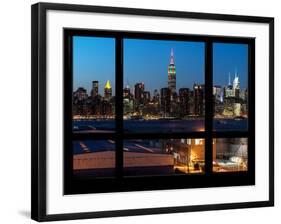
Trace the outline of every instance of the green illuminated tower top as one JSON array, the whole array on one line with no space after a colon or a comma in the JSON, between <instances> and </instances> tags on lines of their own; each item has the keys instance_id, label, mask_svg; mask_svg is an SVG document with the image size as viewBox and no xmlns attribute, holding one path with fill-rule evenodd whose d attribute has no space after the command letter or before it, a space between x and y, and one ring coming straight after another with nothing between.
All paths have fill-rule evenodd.
<instances>
[{"instance_id":1,"label":"green illuminated tower top","mask_svg":"<svg viewBox=\"0 0 281 224\"><path fill-rule=\"evenodd\" d=\"M176 69L174 61L174 54L173 49L171 49L170 62L170 63L168 67L168 88L170 89L171 93L177 92L176 91Z\"/></svg>"}]
</instances>

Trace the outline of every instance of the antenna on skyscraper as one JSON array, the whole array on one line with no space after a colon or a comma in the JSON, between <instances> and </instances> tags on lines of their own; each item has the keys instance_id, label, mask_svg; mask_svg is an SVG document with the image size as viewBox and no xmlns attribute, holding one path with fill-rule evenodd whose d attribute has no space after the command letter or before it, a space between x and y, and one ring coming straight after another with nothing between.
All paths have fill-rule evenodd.
<instances>
[{"instance_id":1,"label":"antenna on skyscraper","mask_svg":"<svg viewBox=\"0 0 281 224\"><path fill-rule=\"evenodd\" d=\"M174 64L174 55L173 48L171 48L170 62L170 64Z\"/></svg>"}]
</instances>

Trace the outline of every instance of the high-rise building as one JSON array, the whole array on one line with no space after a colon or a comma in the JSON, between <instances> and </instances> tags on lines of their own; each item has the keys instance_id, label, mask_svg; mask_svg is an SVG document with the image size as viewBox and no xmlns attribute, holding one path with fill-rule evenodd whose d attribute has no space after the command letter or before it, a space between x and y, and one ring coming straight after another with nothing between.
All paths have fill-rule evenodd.
<instances>
[{"instance_id":1,"label":"high-rise building","mask_svg":"<svg viewBox=\"0 0 281 224\"><path fill-rule=\"evenodd\" d=\"M140 114L141 112L141 111L144 101L143 103L144 93L143 95L144 91L144 83L136 83L135 86L134 92L134 96L135 102L134 100L135 111L139 112Z\"/></svg>"},{"instance_id":2,"label":"high-rise building","mask_svg":"<svg viewBox=\"0 0 281 224\"><path fill-rule=\"evenodd\" d=\"M87 99L88 97L86 89L82 88L84 87L80 87L73 93L74 101L83 101Z\"/></svg>"},{"instance_id":3,"label":"high-rise building","mask_svg":"<svg viewBox=\"0 0 281 224\"><path fill-rule=\"evenodd\" d=\"M233 95L233 89L231 85L224 88L224 94L226 98L234 96Z\"/></svg>"},{"instance_id":4,"label":"high-rise building","mask_svg":"<svg viewBox=\"0 0 281 224\"><path fill-rule=\"evenodd\" d=\"M223 98L223 94L222 87L219 85L214 85L213 88L213 95L215 100L221 102L222 102Z\"/></svg>"},{"instance_id":5,"label":"high-rise building","mask_svg":"<svg viewBox=\"0 0 281 224\"><path fill-rule=\"evenodd\" d=\"M213 88L213 95L216 96L220 95L221 93L221 86L219 85L214 85Z\"/></svg>"},{"instance_id":6,"label":"high-rise building","mask_svg":"<svg viewBox=\"0 0 281 224\"><path fill-rule=\"evenodd\" d=\"M97 95L98 97L98 90L99 92L98 88L99 82L97 81L92 81L92 86L91 95L93 100Z\"/></svg>"},{"instance_id":7,"label":"high-rise building","mask_svg":"<svg viewBox=\"0 0 281 224\"><path fill-rule=\"evenodd\" d=\"M174 54L173 49L171 49L170 62L169 66L168 67L168 88L169 88L171 93L177 92L176 91L176 69L174 61Z\"/></svg>"},{"instance_id":8,"label":"high-rise building","mask_svg":"<svg viewBox=\"0 0 281 224\"><path fill-rule=\"evenodd\" d=\"M228 84L224 89L224 95L226 98L234 96L233 95L233 86L231 84L231 75L229 71Z\"/></svg>"},{"instance_id":9,"label":"high-rise building","mask_svg":"<svg viewBox=\"0 0 281 224\"><path fill-rule=\"evenodd\" d=\"M237 71L235 74L235 77L233 81L233 89L240 89L240 85L239 78L237 74Z\"/></svg>"},{"instance_id":10,"label":"high-rise building","mask_svg":"<svg viewBox=\"0 0 281 224\"><path fill-rule=\"evenodd\" d=\"M168 115L169 115L170 111L171 104L170 100L171 100L170 94L171 96L170 89L168 88L161 88L160 93L160 105L161 113L162 113L164 117Z\"/></svg>"},{"instance_id":11,"label":"high-rise building","mask_svg":"<svg viewBox=\"0 0 281 224\"><path fill-rule=\"evenodd\" d=\"M202 85L194 84L193 88L193 92L194 96L193 95L194 101L194 114L197 115L202 116L204 113L204 85Z\"/></svg>"},{"instance_id":12,"label":"high-rise building","mask_svg":"<svg viewBox=\"0 0 281 224\"><path fill-rule=\"evenodd\" d=\"M179 98L180 114L181 116L185 116L189 114L189 104L190 90L187 88L180 88L179 91Z\"/></svg>"},{"instance_id":13,"label":"high-rise building","mask_svg":"<svg viewBox=\"0 0 281 224\"><path fill-rule=\"evenodd\" d=\"M237 72L235 72L235 76L233 80L233 81L231 86L231 79L230 74L229 72L229 77L228 86L224 88L224 95L226 98L233 97L239 98L240 96L240 85L239 78Z\"/></svg>"},{"instance_id":14,"label":"high-rise building","mask_svg":"<svg viewBox=\"0 0 281 224\"><path fill-rule=\"evenodd\" d=\"M130 89L129 85L126 85L126 86L123 91L123 97L125 98L130 96Z\"/></svg>"},{"instance_id":15,"label":"high-rise building","mask_svg":"<svg viewBox=\"0 0 281 224\"><path fill-rule=\"evenodd\" d=\"M160 97L159 93L157 89L155 89L154 92L153 101L159 103Z\"/></svg>"},{"instance_id":16,"label":"high-rise building","mask_svg":"<svg viewBox=\"0 0 281 224\"><path fill-rule=\"evenodd\" d=\"M240 98L245 101L246 99L247 101L247 89L241 89L239 95Z\"/></svg>"},{"instance_id":17,"label":"high-rise building","mask_svg":"<svg viewBox=\"0 0 281 224\"><path fill-rule=\"evenodd\" d=\"M111 85L109 79L106 83L105 87L104 88L104 99L106 100L110 100L112 96L112 90Z\"/></svg>"},{"instance_id":18,"label":"high-rise building","mask_svg":"<svg viewBox=\"0 0 281 224\"><path fill-rule=\"evenodd\" d=\"M150 100L150 92L148 91L144 91L143 94L143 98L145 103L148 103Z\"/></svg>"},{"instance_id":19,"label":"high-rise building","mask_svg":"<svg viewBox=\"0 0 281 224\"><path fill-rule=\"evenodd\" d=\"M235 72L235 77L233 81L233 96L239 98L240 86L239 78L237 74L237 72Z\"/></svg>"},{"instance_id":20,"label":"high-rise building","mask_svg":"<svg viewBox=\"0 0 281 224\"><path fill-rule=\"evenodd\" d=\"M74 93L73 91L73 115L86 115L88 110L87 109L87 104L86 102L88 98L87 91L83 87L79 87Z\"/></svg>"},{"instance_id":21,"label":"high-rise building","mask_svg":"<svg viewBox=\"0 0 281 224\"><path fill-rule=\"evenodd\" d=\"M144 83L136 83L135 85L135 89L134 94L135 92L134 96L135 94L135 100L139 103L141 103L143 98L144 87Z\"/></svg>"},{"instance_id":22,"label":"high-rise building","mask_svg":"<svg viewBox=\"0 0 281 224\"><path fill-rule=\"evenodd\" d=\"M133 99L133 95L131 93L129 84L128 86L127 84L123 91L123 113L124 115L128 115L132 113L133 113L133 105L134 101Z\"/></svg>"}]
</instances>

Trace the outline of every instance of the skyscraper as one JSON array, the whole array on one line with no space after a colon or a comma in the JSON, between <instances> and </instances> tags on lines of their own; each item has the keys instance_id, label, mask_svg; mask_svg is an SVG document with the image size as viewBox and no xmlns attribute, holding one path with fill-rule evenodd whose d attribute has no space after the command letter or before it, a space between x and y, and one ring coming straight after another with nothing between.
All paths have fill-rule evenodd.
<instances>
[{"instance_id":1,"label":"skyscraper","mask_svg":"<svg viewBox=\"0 0 281 224\"><path fill-rule=\"evenodd\" d=\"M123 97L125 98L129 96L130 96L131 92L130 94L130 86L128 85L124 88L123 93Z\"/></svg>"},{"instance_id":2,"label":"skyscraper","mask_svg":"<svg viewBox=\"0 0 281 224\"><path fill-rule=\"evenodd\" d=\"M79 100L77 101L82 101L86 100L88 96L87 94L87 90L85 88L81 87L79 87L73 94L74 101Z\"/></svg>"},{"instance_id":3,"label":"skyscraper","mask_svg":"<svg viewBox=\"0 0 281 224\"><path fill-rule=\"evenodd\" d=\"M238 76L236 71L235 73L235 77L233 81L233 95L238 98L239 97L240 87L239 77Z\"/></svg>"},{"instance_id":4,"label":"skyscraper","mask_svg":"<svg viewBox=\"0 0 281 224\"><path fill-rule=\"evenodd\" d=\"M236 73L235 76L235 77L233 81L233 88L236 89L240 89L240 85L239 78Z\"/></svg>"},{"instance_id":5,"label":"skyscraper","mask_svg":"<svg viewBox=\"0 0 281 224\"><path fill-rule=\"evenodd\" d=\"M180 105L179 103L180 109L180 115L183 116L189 115L189 102L190 92L188 88L180 88L179 91L179 97Z\"/></svg>"},{"instance_id":6,"label":"skyscraper","mask_svg":"<svg viewBox=\"0 0 281 224\"><path fill-rule=\"evenodd\" d=\"M144 88L144 83L136 83L135 86L135 92L134 90L135 100L139 103L137 104L142 103Z\"/></svg>"},{"instance_id":7,"label":"skyscraper","mask_svg":"<svg viewBox=\"0 0 281 224\"><path fill-rule=\"evenodd\" d=\"M193 95L194 101L194 114L200 116L202 116L204 113L204 85L202 85L194 84L193 88L193 92L194 96Z\"/></svg>"},{"instance_id":8,"label":"skyscraper","mask_svg":"<svg viewBox=\"0 0 281 224\"><path fill-rule=\"evenodd\" d=\"M170 112L171 103L170 90L169 88L161 88L160 93L160 103L161 113L162 113L164 117L168 116Z\"/></svg>"},{"instance_id":9,"label":"skyscraper","mask_svg":"<svg viewBox=\"0 0 281 224\"><path fill-rule=\"evenodd\" d=\"M143 105L144 93L143 95L144 89L144 83L137 83L136 82L134 91L135 103L135 111L140 112L141 112L141 109Z\"/></svg>"},{"instance_id":10,"label":"skyscraper","mask_svg":"<svg viewBox=\"0 0 281 224\"><path fill-rule=\"evenodd\" d=\"M237 72L235 72L235 77L234 77L232 85L231 86L231 81L230 72L229 74L229 78L228 85L225 89L225 97L234 97L239 98L240 90L240 83L239 78Z\"/></svg>"},{"instance_id":11,"label":"skyscraper","mask_svg":"<svg viewBox=\"0 0 281 224\"><path fill-rule=\"evenodd\" d=\"M143 94L143 99L144 103L148 103L150 100L150 92L148 91L144 91Z\"/></svg>"},{"instance_id":12,"label":"skyscraper","mask_svg":"<svg viewBox=\"0 0 281 224\"><path fill-rule=\"evenodd\" d=\"M80 87L74 92L73 93L73 115L86 115L87 113L87 108L86 103L88 96L86 89L82 88L84 87Z\"/></svg>"},{"instance_id":13,"label":"skyscraper","mask_svg":"<svg viewBox=\"0 0 281 224\"><path fill-rule=\"evenodd\" d=\"M171 93L177 92L176 91L176 69L174 61L174 54L173 49L171 49L170 62L169 66L168 67L168 87Z\"/></svg>"},{"instance_id":14,"label":"skyscraper","mask_svg":"<svg viewBox=\"0 0 281 224\"><path fill-rule=\"evenodd\" d=\"M231 75L229 71L228 84L224 89L224 95L226 98L234 96L233 95L233 86L231 84Z\"/></svg>"},{"instance_id":15,"label":"skyscraper","mask_svg":"<svg viewBox=\"0 0 281 224\"><path fill-rule=\"evenodd\" d=\"M219 85L214 85L213 88L213 95L215 98L215 100L217 100L221 101L222 93L222 87Z\"/></svg>"},{"instance_id":16,"label":"skyscraper","mask_svg":"<svg viewBox=\"0 0 281 224\"><path fill-rule=\"evenodd\" d=\"M99 82L97 81L92 81L92 86L91 95L93 99L98 95L98 88Z\"/></svg>"},{"instance_id":17,"label":"skyscraper","mask_svg":"<svg viewBox=\"0 0 281 224\"><path fill-rule=\"evenodd\" d=\"M111 85L109 79L106 83L105 87L104 88L104 99L106 100L110 100L112 96L112 90Z\"/></svg>"}]
</instances>

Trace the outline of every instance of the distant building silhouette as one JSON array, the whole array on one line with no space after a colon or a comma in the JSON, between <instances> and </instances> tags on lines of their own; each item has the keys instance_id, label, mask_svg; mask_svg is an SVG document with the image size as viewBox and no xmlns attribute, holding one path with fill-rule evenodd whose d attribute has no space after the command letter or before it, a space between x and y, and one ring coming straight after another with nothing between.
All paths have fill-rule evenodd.
<instances>
[{"instance_id":1,"label":"distant building silhouette","mask_svg":"<svg viewBox=\"0 0 281 224\"><path fill-rule=\"evenodd\" d=\"M99 82L97 81L92 81L92 86L91 95L93 100L97 95L98 97L98 90L99 92L98 86L99 88Z\"/></svg>"}]
</instances>

